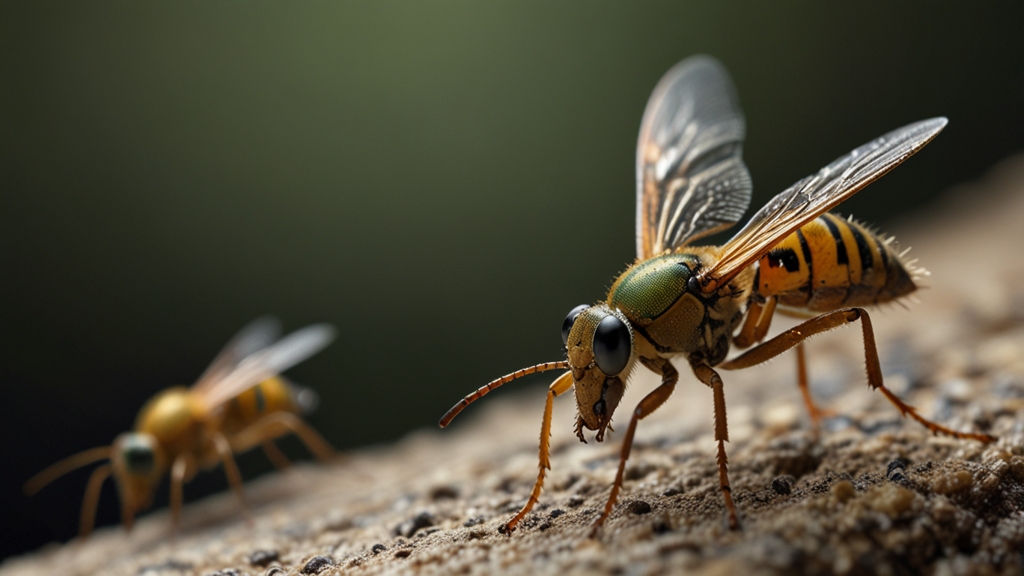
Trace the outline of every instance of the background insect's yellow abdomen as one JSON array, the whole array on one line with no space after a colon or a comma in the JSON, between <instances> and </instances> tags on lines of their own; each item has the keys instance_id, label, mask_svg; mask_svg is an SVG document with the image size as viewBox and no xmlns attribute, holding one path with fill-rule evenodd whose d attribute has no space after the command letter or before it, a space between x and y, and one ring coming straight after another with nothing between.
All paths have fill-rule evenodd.
<instances>
[{"instance_id":1,"label":"background insect's yellow abdomen","mask_svg":"<svg viewBox=\"0 0 1024 576\"><path fill-rule=\"evenodd\" d=\"M298 413L299 411L287 382L282 377L273 377L262 382L234 398L228 403L222 429L229 434L237 432L254 423L264 416L276 412L287 412Z\"/></svg>"},{"instance_id":2,"label":"background insect's yellow abdomen","mask_svg":"<svg viewBox=\"0 0 1024 576\"><path fill-rule=\"evenodd\" d=\"M889 302L917 289L911 275L887 242L858 223L826 213L789 235L759 261L756 291L763 296L776 296L782 306L805 308L812 311L829 311L845 306L862 306Z\"/></svg>"}]
</instances>

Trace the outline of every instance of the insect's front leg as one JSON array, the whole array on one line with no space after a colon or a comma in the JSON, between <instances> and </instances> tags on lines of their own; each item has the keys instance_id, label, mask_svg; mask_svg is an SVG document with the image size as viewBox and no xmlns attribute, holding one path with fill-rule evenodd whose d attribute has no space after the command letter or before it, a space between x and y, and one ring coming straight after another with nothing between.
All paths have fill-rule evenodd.
<instances>
[{"instance_id":1,"label":"insect's front leg","mask_svg":"<svg viewBox=\"0 0 1024 576\"><path fill-rule=\"evenodd\" d=\"M617 474L604 510L594 523L590 536L594 538L613 509L623 482L625 465L630 453L637 422L641 419L651 414L667 400L673 391L678 379L678 373L667 359L659 358L657 362L643 363L649 368L662 375L662 384L643 398L634 410L623 440Z\"/></svg>"},{"instance_id":2,"label":"insect's front leg","mask_svg":"<svg viewBox=\"0 0 1024 576\"><path fill-rule=\"evenodd\" d=\"M547 470L551 469L549 454L551 424L554 398L565 393L572 388L573 384L572 372L566 372L550 385L547 396L540 437L539 460L539 470L537 479L527 502L518 513L499 529L500 532L509 535L513 532L518 524L532 509L539 499Z\"/></svg>"},{"instance_id":3,"label":"insect's front leg","mask_svg":"<svg viewBox=\"0 0 1024 576\"><path fill-rule=\"evenodd\" d=\"M731 487L728 475L728 460L723 443L729 441L723 383L718 373L701 358L695 356L690 358L691 367L700 381L712 388L714 396L715 438L718 443L717 461L719 469L720 484L728 514L729 528L733 530L739 529L739 524L736 510L731 493Z\"/></svg>"}]
</instances>

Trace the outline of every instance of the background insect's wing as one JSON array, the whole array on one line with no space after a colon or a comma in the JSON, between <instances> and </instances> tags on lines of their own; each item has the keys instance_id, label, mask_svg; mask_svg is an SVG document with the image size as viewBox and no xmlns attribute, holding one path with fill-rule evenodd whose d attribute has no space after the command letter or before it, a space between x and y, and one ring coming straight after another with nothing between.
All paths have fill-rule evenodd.
<instances>
[{"instance_id":1,"label":"background insect's wing","mask_svg":"<svg viewBox=\"0 0 1024 576\"><path fill-rule=\"evenodd\" d=\"M209 410L217 407L259 383L274 376L320 351L332 341L335 335L335 329L327 324L315 324L291 333L275 343L259 350L238 362L234 369L203 390L200 396Z\"/></svg>"},{"instance_id":2,"label":"background insect's wing","mask_svg":"<svg viewBox=\"0 0 1024 576\"><path fill-rule=\"evenodd\" d=\"M739 221L749 204L752 186L749 174L741 158L745 124L733 85L724 67L708 55L685 59L668 71L655 88L645 110L637 146L637 256L644 259L727 227Z\"/></svg>"},{"instance_id":3,"label":"background insect's wing","mask_svg":"<svg viewBox=\"0 0 1024 576\"><path fill-rule=\"evenodd\" d=\"M745 227L725 244L723 257L716 263L700 272L700 279L705 291L710 291L727 282L740 271L762 257L789 234L840 203L906 160L934 138L947 125L947 118L940 117L914 123L895 130L868 143L837 159L813 175L801 180L774 198L751 218Z\"/></svg>"},{"instance_id":4,"label":"background insect's wing","mask_svg":"<svg viewBox=\"0 0 1024 576\"><path fill-rule=\"evenodd\" d=\"M215 358L193 386L194 391L202 392L208 389L215 383L220 381L238 365L243 359L268 346L279 338L281 330L279 321L271 316L262 316L244 326L225 346Z\"/></svg>"}]
</instances>

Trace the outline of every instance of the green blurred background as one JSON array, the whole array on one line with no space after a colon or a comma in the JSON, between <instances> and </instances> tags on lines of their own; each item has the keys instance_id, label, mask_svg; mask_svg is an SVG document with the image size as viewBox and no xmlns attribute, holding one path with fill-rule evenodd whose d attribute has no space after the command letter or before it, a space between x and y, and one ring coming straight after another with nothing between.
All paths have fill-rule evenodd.
<instances>
[{"instance_id":1,"label":"green blurred background","mask_svg":"<svg viewBox=\"0 0 1024 576\"><path fill-rule=\"evenodd\" d=\"M687 55L710 52L733 73L748 122L747 161L755 182L754 210L775 193L857 145L910 121L946 114L952 123L923 153L844 205L843 210L882 226L1024 147L1024 19L1021 2L985 3L969 9L905 3L295 2L30 2L0 3L0 224L2 488L3 556L74 535L86 471L74 473L30 500L20 495L19 484L43 466L80 449L103 444L130 427L142 402L165 386L192 382L236 329L259 314L275 313L289 329L324 319L340 327L339 340L289 374L319 391L323 406L310 420L340 449L393 440L415 428L428 426L469 389L520 367L561 357L559 326L568 309L595 300L634 255L634 146L643 105L662 72ZM221 473L202 475L185 490L188 499L226 486ZM109 485L101 501L100 522L117 522L117 504ZM248 478L271 468L261 454L241 458Z\"/></svg>"}]
</instances>

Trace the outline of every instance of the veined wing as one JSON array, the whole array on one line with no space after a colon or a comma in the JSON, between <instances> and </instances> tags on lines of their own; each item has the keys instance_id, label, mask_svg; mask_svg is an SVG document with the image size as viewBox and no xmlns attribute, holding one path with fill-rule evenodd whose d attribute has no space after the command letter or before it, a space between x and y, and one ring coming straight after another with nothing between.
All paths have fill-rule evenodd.
<instances>
[{"instance_id":1,"label":"veined wing","mask_svg":"<svg viewBox=\"0 0 1024 576\"><path fill-rule=\"evenodd\" d=\"M710 56L695 56L682 61L667 72L659 82L649 100L642 121L637 150L637 256L645 259L730 226L738 222L749 205L752 187L750 176L741 158L745 124L733 84L723 66Z\"/></svg>"},{"instance_id":2,"label":"veined wing","mask_svg":"<svg viewBox=\"0 0 1024 576\"><path fill-rule=\"evenodd\" d=\"M774 198L751 218L745 227L725 244L722 259L698 273L703 290L709 293L726 283L742 270L765 255L779 242L794 231L840 203L882 176L914 154L934 138L947 124L947 118L939 117L904 126L872 141L835 160L817 173L798 182Z\"/></svg>"},{"instance_id":3,"label":"veined wing","mask_svg":"<svg viewBox=\"0 0 1024 576\"><path fill-rule=\"evenodd\" d=\"M201 391L200 397L208 409L216 408L257 384L280 373L320 351L334 339L335 329L327 324L315 324L296 331L242 359L230 372Z\"/></svg>"},{"instance_id":4,"label":"veined wing","mask_svg":"<svg viewBox=\"0 0 1024 576\"><path fill-rule=\"evenodd\" d=\"M278 320L271 316L262 316L244 326L224 347L192 387L193 391L202 393L221 380L236 367L241 360L268 346L279 338L281 329Z\"/></svg>"}]
</instances>

